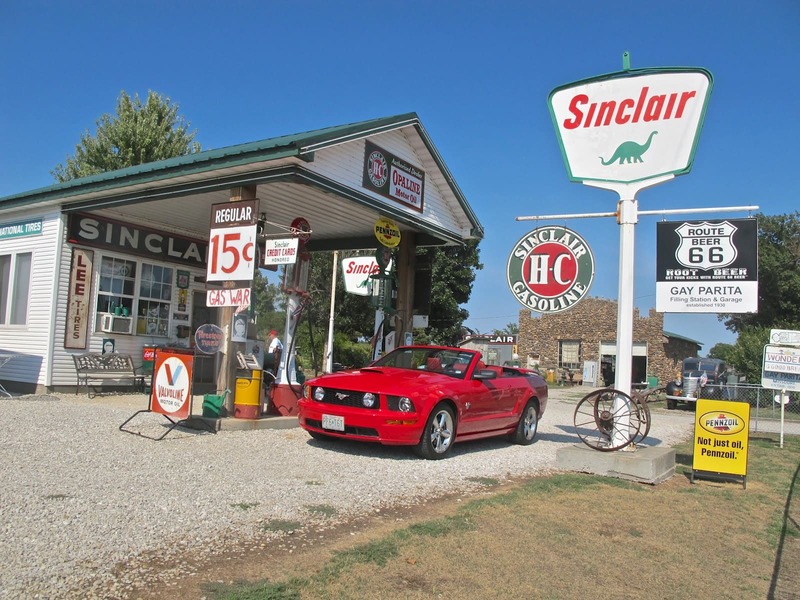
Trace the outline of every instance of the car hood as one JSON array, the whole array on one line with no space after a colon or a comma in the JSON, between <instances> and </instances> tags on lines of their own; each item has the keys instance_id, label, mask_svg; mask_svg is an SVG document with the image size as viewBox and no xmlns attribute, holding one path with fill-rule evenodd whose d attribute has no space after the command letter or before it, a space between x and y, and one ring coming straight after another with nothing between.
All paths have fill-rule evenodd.
<instances>
[{"instance_id":1,"label":"car hood","mask_svg":"<svg viewBox=\"0 0 800 600\"><path fill-rule=\"evenodd\" d=\"M307 381L308 385L350 390L357 391L369 391L403 395L416 388L421 389L433 386L452 384L460 380L449 376L422 370L413 370L378 366L346 371L342 371L317 377Z\"/></svg>"}]
</instances>

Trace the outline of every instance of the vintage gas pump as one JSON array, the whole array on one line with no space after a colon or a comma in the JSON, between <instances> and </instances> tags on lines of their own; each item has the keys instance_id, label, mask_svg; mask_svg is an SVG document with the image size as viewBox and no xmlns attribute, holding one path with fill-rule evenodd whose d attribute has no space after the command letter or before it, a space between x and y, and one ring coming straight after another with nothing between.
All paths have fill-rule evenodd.
<instances>
[{"instance_id":1,"label":"vintage gas pump","mask_svg":"<svg viewBox=\"0 0 800 600\"><path fill-rule=\"evenodd\" d=\"M297 413L297 400L300 394L301 386L296 377L294 341L297 325L309 295L307 290L310 265L310 254L306 247L311 231L309 224L304 218L295 218L291 225L292 235L299 237L297 259L295 263L285 267L281 290L287 297L284 347L277 373L276 382L271 389L271 400L276 410L283 415L292 415Z\"/></svg>"},{"instance_id":2,"label":"vintage gas pump","mask_svg":"<svg viewBox=\"0 0 800 600\"><path fill-rule=\"evenodd\" d=\"M376 260L378 267L378 272L370 276L373 288L372 303L376 310L373 353L373 360L379 358L384 351L385 327L386 318L395 314L396 290L396 277L394 270L393 252L391 248L385 247L379 247L376 253Z\"/></svg>"}]
</instances>

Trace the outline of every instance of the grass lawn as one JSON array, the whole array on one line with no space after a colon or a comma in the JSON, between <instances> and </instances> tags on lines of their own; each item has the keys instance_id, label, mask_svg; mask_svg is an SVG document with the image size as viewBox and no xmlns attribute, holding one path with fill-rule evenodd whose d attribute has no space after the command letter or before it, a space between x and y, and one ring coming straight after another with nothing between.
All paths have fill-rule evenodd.
<instances>
[{"instance_id":1,"label":"grass lawn","mask_svg":"<svg viewBox=\"0 0 800 600\"><path fill-rule=\"evenodd\" d=\"M703 479L689 483L692 447L689 441L677 448L677 474L664 484L652 486L586 474L564 473L501 486L491 479L483 482L486 493L470 500L449 499L432 502L402 520L364 528L351 538L343 535L327 544L324 539L281 560L262 561L261 581L229 585L206 585L201 589L207 597L228 600L426 598L575 598L579 597L650 598L796 598L800 585L800 499L796 499L800 452L800 437L787 437L781 450L775 435L753 435L750 439L747 485Z\"/></svg>"}]
</instances>

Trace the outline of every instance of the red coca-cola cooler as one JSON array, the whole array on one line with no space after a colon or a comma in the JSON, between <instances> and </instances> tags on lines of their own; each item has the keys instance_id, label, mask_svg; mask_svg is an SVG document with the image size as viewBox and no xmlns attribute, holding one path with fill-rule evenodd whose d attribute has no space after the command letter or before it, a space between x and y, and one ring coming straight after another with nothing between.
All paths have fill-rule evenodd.
<instances>
[{"instance_id":1,"label":"red coca-cola cooler","mask_svg":"<svg viewBox=\"0 0 800 600\"><path fill-rule=\"evenodd\" d=\"M144 381L145 391L149 391L150 389L157 346L153 345L144 345L142 352L142 364L138 373L144 377Z\"/></svg>"}]
</instances>

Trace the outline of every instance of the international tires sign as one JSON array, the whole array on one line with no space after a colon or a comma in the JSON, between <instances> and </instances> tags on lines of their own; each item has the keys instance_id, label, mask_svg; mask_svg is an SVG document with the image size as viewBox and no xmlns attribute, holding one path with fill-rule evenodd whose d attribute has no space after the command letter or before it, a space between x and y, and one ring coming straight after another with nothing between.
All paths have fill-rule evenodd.
<instances>
[{"instance_id":1,"label":"international tires sign","mask_svg":"<svg viewBox=\"0 0 800 600\"><path fill-rule=\"evenodd\" d=\"M587 295L593 280L595 268L593 255L587 243L578 233L561 226L550 226L540 228L527 234L516 243L509 257L507 265L507 279L509 287L518 301L528 309L542 313L555 313L565 311L573 306Z\"/></svg>"},{"instance_id":2,"label":"international tires sign","mask_svg":"<svg viewBox=\"0 0 800 600\"><path fill-rule=\"evenodd\" d=\"M758 261L757 220L752 218L717 221L661 222L657 223L656 310L660 312L705 313L745 313L758 312Z\"/></svg>"}]
</instances>

